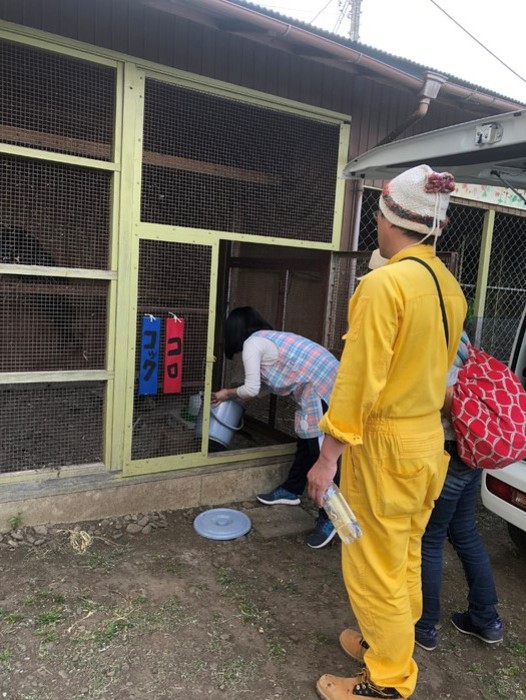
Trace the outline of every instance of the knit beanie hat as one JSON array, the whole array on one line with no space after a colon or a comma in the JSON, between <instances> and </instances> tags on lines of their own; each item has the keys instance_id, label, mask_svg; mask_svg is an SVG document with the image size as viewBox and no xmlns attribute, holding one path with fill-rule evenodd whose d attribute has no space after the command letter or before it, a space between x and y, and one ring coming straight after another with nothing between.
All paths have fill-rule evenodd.
<instances>
[{"instance_id":1,"label":"knit beanie hat","mask_svg":"<svg viewBox=\"0 0 526 700\"><path fill-rule=\"evenodd\" d=\"M448 221L446 214L451 192L455 190L454 177L448 173L437 173L428 166L423 164L412 168L403 172L385 185L379 203L380 211L390 222L399 227L426 235L440 236L443 228L447 225Z\"/></svg>"}]
</instances>

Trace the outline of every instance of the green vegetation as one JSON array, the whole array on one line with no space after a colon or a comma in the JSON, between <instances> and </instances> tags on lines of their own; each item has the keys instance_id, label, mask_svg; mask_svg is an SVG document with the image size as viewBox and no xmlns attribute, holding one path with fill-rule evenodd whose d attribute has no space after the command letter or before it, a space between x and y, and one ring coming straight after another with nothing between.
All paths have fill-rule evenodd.
<instances>
[{"instance_id":1,"label":"green vegetation","mask_svg":"<svg viewBox=\"0 0 526 700\"><path fill-rule=\"evenodd\" d=\"M16 515L13 515L9 517L7 521L9 526L11 530L15 530L21 527L23 523L23 519L22 515L19 511Z\"/></svg>"}]
</instances>

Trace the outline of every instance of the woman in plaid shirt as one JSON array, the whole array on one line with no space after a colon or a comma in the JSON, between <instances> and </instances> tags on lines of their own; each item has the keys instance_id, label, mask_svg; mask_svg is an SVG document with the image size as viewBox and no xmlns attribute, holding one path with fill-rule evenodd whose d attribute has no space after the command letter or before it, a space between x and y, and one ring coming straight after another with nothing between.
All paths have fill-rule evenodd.
<instances>
[{"instance_id":1,"label":"woman in plaid shirt","mask_svg":"<svg viewBox=\"0 0 526 700\"><path fill-rule=\"evenodd\" d=\"M308 472L318 457L323 434L318 427L329 400L339 364L335 357L327 350L315 342L293 333L274 331L269 323L252 307L240 307L233 310L228 317L225 326L225 355L229 359L241 351L245 375L243 385L236 388L222 389L212 394L212 402L214 406L228 399L246 400L257 397L262 389L281 396L293 395L297 407L295 415L295 432L297 436L297 448L289 473L285 481L271 492L258 495L258 500L267 505L298 505L306 485ZM320 509L315 528L308 538L306 543L312 548L322 548L334 538L335 531L324 510Z\"/></svg>"}]
</instances>

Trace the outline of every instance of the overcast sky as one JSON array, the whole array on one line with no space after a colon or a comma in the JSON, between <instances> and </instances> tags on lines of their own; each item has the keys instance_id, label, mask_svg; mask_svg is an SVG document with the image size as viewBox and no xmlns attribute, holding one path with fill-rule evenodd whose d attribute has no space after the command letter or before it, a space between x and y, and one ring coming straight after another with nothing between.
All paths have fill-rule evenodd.
<instances>
[{"instance_id":1,"label":"overcast sky","mask_svg":"<svg viewBox=\"0 0 526 700\"><path fill-rule=\"evenodd\" d=\"M526 27L526 0L434 0L452 17L524 79L517 77L483 49L449 19L429 0L362 0L359 40L368 45L411 60L470 82L526 104L526 61L524 48ZM320 12L313 25L334 33L339 17L338 0L260 0L256 4L308 23ZM336 32L348 36L350 22L346 18Z\"/></svg>"}]
</instances>

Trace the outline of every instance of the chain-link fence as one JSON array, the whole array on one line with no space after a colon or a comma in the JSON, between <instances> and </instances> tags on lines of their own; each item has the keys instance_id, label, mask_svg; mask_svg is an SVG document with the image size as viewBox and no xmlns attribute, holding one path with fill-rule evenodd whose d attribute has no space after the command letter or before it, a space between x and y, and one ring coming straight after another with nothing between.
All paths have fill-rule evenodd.
<instances>
[{"instance_id":1,"label":"chain-link fence","mask_svg":"<svg viewBox=\"0 0 526 700\"><path fill-rule=\"evenodd\" d=\"M497 213L495 217L484 318L482 325L482 346L502 361L508 361L518 325L526 302L526 217Z\"/></svg>"}]
</instances>

